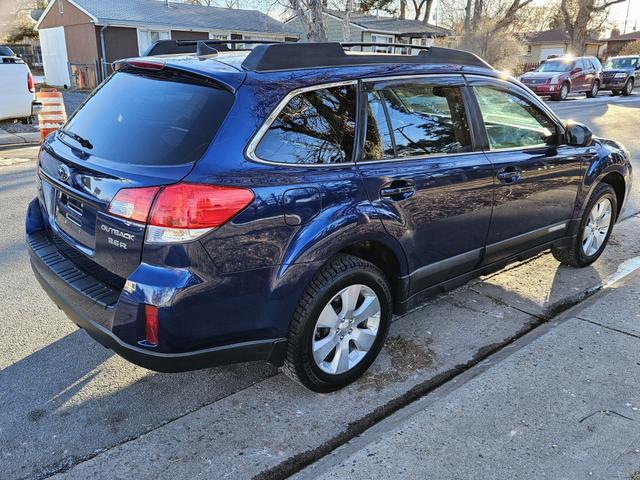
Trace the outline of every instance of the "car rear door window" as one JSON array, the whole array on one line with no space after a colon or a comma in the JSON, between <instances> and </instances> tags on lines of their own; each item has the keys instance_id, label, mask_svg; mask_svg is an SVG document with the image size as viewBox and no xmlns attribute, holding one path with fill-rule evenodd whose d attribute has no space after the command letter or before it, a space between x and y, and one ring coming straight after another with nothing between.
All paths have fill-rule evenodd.
<instances>
[{"instance_id":1,"label":"car rear door window","mask_svg":"<svg viewBox=\"0 0 640 480\"><path fill-rule=\"evenodd\" d=\"M383 85L376 93L385 108L391 127L395 149L395 157L400 158L468 152L472 150L471 135L466 115L461 87L444 85L430 84L426 81L417 81L413 83L399 83L395 85ZM374 152L388 152L389 148L381 135L379 148L369 147L370 159L384 159L384 155L375 158ZM379 129L385 130L380 126L382 117L376 114L375 119ZM370 108L376 108L376 97L370 97Z\"/></svg>"},{"instance_id":2,"label":"car rear door window","mask_svg":"<svg viewBox=\"0 0 640 480\"><path fill-rule=\"evenodd\" d=\"M128 164L159 165L163 166L191 163L199 159L205 152L226 116L234 100L234 94L213 84L207 84L178 72L168 70L155 73L130 70L118 72L93 94L68 122L65 129L89 141L92 145L91 154L115 163ZM62 136L63 140L77 146L68 136Z\"/></svg>"},{"instance_id":3,"label":"car rear door window","mask_svg":"<svg viewBox=\"0 0 640 480\"><path fill-rule=\"evenodd\" d=\"M541 146L545 145L553 138L556 131L556 125L550 118L529 102L518 96L508 92L491 87L480 86L474 88L475 93L484 122L491 150L496 150L510 148L523 148Z\"/></svg>"},{"instance_id":4,"label":"car rear door window","mask_svg":"<svg viewBox=\"0 0 640 480\"><path fill-rule=\"evenodd\" d=\"M355 135L357 95L355 86L347 85L304 92L293 97L282 110L261 139L255 151L256 156L262 160L282 163L315 165L322 164L336 164L352 162Z\"/></svg>"}]
</instances>

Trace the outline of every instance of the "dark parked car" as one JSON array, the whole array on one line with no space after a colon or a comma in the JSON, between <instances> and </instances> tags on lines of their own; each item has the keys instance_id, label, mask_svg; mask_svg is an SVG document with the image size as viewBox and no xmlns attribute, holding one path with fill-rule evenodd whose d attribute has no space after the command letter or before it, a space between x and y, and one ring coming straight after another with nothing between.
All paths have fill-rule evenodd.
<instances>
[{"instance_id":1,"label":"dark parked car","mask_svg":"<svg viewBox=\"0 0 640 480\"><path fill-rule=\"evenodd\" d=\"M542 101L514 79L506 79L473 54L440 48L422 49L419 55L354 53L338 43L260 45L250 52L224 52L227 42L210 41L200 49L208 54L183 54L121 60L115 73L75 112L63 129L47 138L38 157L38 196L30 203L26 219L27 240L34 274L53 301L94 338L131 361L151 369L170 372L265 358L314 391L330 391L354 381L371 365L382 347L393 313L403 314L430 296L549 248L562 263L577 267L589 265L601 255L631 186L630 154L614 141L595 139L584 125L563 123Z\"/></svg>"},{"instance_id":2,"label":"dark parked car","mask_svg":"<svg viewBox=\"0 0 640 480\"><path fill-rule=\"evenodd\" d=\"M605 63L603 75L603 82L602 89L611 91L613 95L617 95L621 94L627 96L631 94L637 82L637 78L640 72L640 55L629 55L609 58Z\"/></svg>"},{"instance_id":3,"label":"dark parked car","mask_svg":"<svg viewBox=\"0 0 640 480\"><path fill-rule=\"evenodd\" d=\"M530 89L540 96L550 96L552 100L565 100L570 93L586 93L587 97L592 98L596 97L603 83L601 62L595 57L558 57L544 61L536 70L523 74L519 79Z\"/></svg>"}]
</instances>

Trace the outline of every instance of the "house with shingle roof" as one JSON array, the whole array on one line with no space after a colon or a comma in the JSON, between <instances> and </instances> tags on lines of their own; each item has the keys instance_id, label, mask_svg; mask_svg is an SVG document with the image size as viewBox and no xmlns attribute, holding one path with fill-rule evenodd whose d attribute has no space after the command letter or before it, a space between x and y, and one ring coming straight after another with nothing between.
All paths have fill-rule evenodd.
<instances>
[{"instance_id":1,"label":"house with shingle roof","mask_svg":"<svg viewBox=\"0 0 640 480\"><path fill-rule=\"evenodd\" d=\"M604 40L606 43L606 49L605 49L607 57L618 55L621 50L627 45L636 41L640 41L640 31L636 31L624 34L621 34L619 30L614 29L611 33L610 38Z\"/></svg>"},{"instance_id":2,"label":"house with shingle roof","mask_svg":"<svg viewBox=\"0 0 640 480\"><path fill-rule=\"evenodd\" d=\"M291 27L257 10L234 9L157 0L51 0L36 24L40 37L46 81L49 85L91 87L111 73L111 63L118 59L143 55L155 41L166 39L182 40L223 39L296 40L299 36Z\"/></svg>"},{"instance_id":3,"label":"house with shingle roof","mask_svg":"<svg viewBox=\"0 0 640 480\"><path fill-rule=\"evenodd\" d=\"M575 53L570 51L571 41L569 34L565 30L559 29L554 29L550 30L522 33L520 36L526 44L527 48L526 54L522 57L521 62L525 64L534 64L543 61L552 56L562 56L569 53ZM586 41L584 56L598 56L600 48L604 43L602 41L590 37Z\"/></svg>"},{"instance_id":4,"label":"house with shingle roof","mask_svg":"<svg viewBox=\"0 0 640 480\"><path fill-rule=\"evenodd\" d=\"M345 11L327 9L322 12L328 41L374 42L379 43L401 43L417 45L430 45L434 38L449 36L449 30L417 20L401 19L395 17L366 14L351 12L348 21L348 29L345 20ZM298 32L302 41L304 41L304 27L302 21L297 15L284 22ZM371 50L383 52L391 52L390 47L372 47Z\"/></svg>"}]
</instances>

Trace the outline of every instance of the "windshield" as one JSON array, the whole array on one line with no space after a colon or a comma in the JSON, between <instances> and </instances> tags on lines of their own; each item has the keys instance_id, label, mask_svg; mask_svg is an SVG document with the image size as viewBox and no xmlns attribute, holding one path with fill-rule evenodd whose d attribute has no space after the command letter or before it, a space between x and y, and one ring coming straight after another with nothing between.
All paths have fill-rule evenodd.
<instances>
[{"instance_id":1,"label":"windshield","mask_svg":"<svg viewBox=\"0 0 640 480\"><path fill-rule=\"evenodd\" d=\"M547 60L539 66L536 70L538 72L566 72L570 70L573 65L573 61L551 61Z\"/></svg>"},{"instance_id":2,"label":"windshield","mask_svg":"<svg viewBox=\"0 0 640 480\"><path fill-rule=\"evenodd\" d=\"M605 69L625 69L636 68L638 65L638 57L628 57L626 58L612 58L608 59L605 65Z\"/></svg>"},{"instance_id":3,"label":"windshield","mask_svg":"<svg viewBox=\"0 0 640 480\"><path fill-rule=\"evenodd\" d=\"M159 165L175 165L195 162L204 154L234 101L234 94L216 86L194 82L175 72L165 71L156 74L126 71L117 73L98 89L72 117L64 128L67 133L61 139L74 145L82 144L93 155L114 162L130 164Z\"/></svg>"}]
</instances>

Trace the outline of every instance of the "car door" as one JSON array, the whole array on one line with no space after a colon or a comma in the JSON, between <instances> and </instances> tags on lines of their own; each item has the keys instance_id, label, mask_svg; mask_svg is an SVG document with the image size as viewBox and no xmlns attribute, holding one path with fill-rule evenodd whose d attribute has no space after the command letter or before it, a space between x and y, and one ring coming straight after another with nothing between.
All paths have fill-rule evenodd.
<instances>
[{"instance_id":1,"label":"car door","mask_svg":"<svg viewBox=\"0 0 640 480\"><path fill-rule=\"evenodd\" d=\"M490 221L493 198L493 169L485 155L476 148L467 110L467 92L462 76L425 76L425 77L364 82L362 95L366 119L361 123L366 124L358 166L367 192L387 231L399 241L406 253L410 272L410 294L476 268L481 258Z\"/></svg>"},{"instance_id":2,"label":"car door","mask_svg":"<svg viewBox=\"0 0 640 480\"><path fill-rule=\"evenodd\" d=\"M584 90L584 83L585 85L584 76L584 66L581 60L576 60L570 70L571 88L571 92L578 92Z\"/></svg>"},{"instance_id":3,"label":"car door","mask_svg":"<svg viewBox=\"0 0 640 480\"><path fill-rule=\"evenodd\" d=\"M584 67L584 84L585 90L589 90L593 83L596 78L596 69L590 58L586 58L582 60Z\"/></svg>"},{"instance_id":4,"label":"car door","mask_svg":"<svg viewBox=\"0 0 640 480\"><path fill-rule=\"evenodd\" d=\"M583 170L580 153L573 147L564 144L563 127L544 105L515 85L501 80L469 76L468 80L473 92L486 137L484 146L488 160L495 166L496 187L491 225L488 236L484 264L492 263L565 235L572 219Z\"/></svg>"}]
</instances>

